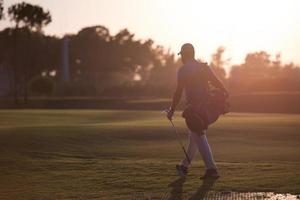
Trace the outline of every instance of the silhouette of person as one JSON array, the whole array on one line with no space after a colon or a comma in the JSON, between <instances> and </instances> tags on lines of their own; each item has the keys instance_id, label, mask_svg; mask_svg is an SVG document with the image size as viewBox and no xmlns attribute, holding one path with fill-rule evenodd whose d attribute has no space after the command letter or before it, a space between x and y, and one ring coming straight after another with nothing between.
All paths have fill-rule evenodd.
<instances>
[{"instance_id":1,"label":"silhouette of person","mask_svg":"<svg viewBox=\"0 0 300 200\"><path fill-rule=\"evenodd\" d=\"M183 116L189 129L189 143L187 151L187 156L180 164L176 165L176 169L179 175L184 176L186 175L190 164L198 150L202 156L205 164L206 172L202 178L210 178L208 177L218 178L219 174L216 165L214 161L212 152L206 136L208 115L202 115L204 109L206 114L205 107L210 95L209 83L220 90L227 97L228 93L222 83L206 63L202 63L195 60L195 51L193 45L188 42L181 47L181 51L178 53L181 57L183 64L179 69L177 73L177 87L173 97L172 104L168 111L167 117L171 121L176 107L179 102L184 90L186 96L187 106L183 114Z\"/></svg>"},{"instance_id":2,"label":"silhouette of person","mask_svg":"<svg viewBox=\"0 0 300 200\"><path fill-rule=\"evenodd\" d=\"M202 184L200 188L198 188L198 190L188 199L191 200L201 200L205 198L210 190L213 186L217 179L204 179Z\"/></svg>"},{"instance_id":3,"label":"silhouette of person","mask_svg":"<svg viewBox=\"0 0 300 200\"><path fill-rule=\"evenodd\" d=\"M168 198L168 200L179 200L186 199L184 195L183 194L183 185L186 180L186 178L185 177L181 177L169 184L169 187L171 187L170 195ZM190 200L199 200L204 199L210 190L213 186L217 179L204 179L202 184L193 195L188 198Z\"/></svg>"},{"instance_id":4,"label":"silhouette of person","mask_svg":"<svg viewBox=\"0 0 300 200\"><path fill-rule=\"evenodd\" d=\"M169 184L169 188L170 187L172 188L170 192L170 196L169 196L168 200L179 200L183 199L183 185L186 180L185 177L181 177L177 179L176 180Z\"/></svg>"}]
</instances>

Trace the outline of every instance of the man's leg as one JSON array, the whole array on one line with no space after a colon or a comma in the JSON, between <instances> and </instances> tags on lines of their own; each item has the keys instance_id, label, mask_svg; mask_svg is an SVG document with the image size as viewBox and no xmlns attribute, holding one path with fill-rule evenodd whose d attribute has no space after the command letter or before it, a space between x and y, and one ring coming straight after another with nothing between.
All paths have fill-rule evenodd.
<instances>
[{"instance_id":1,"label":"man's leg","mask_svg":"<svg viewBox=\"0 0 300 200\"><path fill-rule=\"evenodd\" d=\"M192 161L196 154L198 149L196 142L192 137L192 133L190 130L189 135L189 142L187 150L187 154L191 162L192 162ZM181 165L182 165L186 167L188 167L191 163L190 164L187 158L186 158L182 160Z\"/></svg>"},{"instance_id":2,"label":"man's leg","mask_svg":"<svg viewBox=\"0 0 300 200\"><path fill-rule=\"evenodd\" d=\"M204 133L200 134L193 132L191 132L191 140L195 142L197 146L205 164L206 170L213 169L217 169L216 165L213 158L212 152L205 133L207 132L205 131Z\"/></svg>"},{"instance_id":3,"label":"man's leg","mask_svg":"<svg viewBox=\"0 0 300 200\"><path fill-rule=\"evenodd\" d=\"M189 143L187 151L188 159L189 157L189 161L185 156L185 159L182 160L181 164L176 165L176 168L177 172L180 176L184 176L187 175L188 171L188 168L191 163L188 161L192 162L193 158L194 158L196 153L197 153L198 148L196 143L193 139L192 137L192 133L190 131L189 134Z\"/></svg>"}]
</instances>

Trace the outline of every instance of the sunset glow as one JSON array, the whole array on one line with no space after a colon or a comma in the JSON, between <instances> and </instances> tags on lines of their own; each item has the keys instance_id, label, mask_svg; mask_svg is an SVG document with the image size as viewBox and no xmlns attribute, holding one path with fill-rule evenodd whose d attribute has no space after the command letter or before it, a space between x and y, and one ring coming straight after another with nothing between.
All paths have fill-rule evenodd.
<instances>
[{"instance_id":1,"label":"sunset glow","mask_svg":"<svg viewBox=\"0 0 300 200\"><path fill-rule=\"evenodd\" d=\"M240 1L236 0L220 1L216 0L208 1L188 0L184 1L174 0L112 0L108 1L100 0L89 0L85 1L77 0L53 0L49 1L43 0L31 0L27 2L39 4L51 11L53 18L53 22L44 30L48 34L62 35L66 33L75 33L83 27L99 24L108 27L112 34L114 34L124 28L128 28L131 32L135 33L137 38L145 39L150 38L154 39L156 43L163 45L167 48L171 48L172 52L177 52L183 42L190 42L195 44L197 57L208 60L217 47L222 45L226 47L226 56L231 59L231 64L240 63L248 52L264 50L274 55L281 51L283 62L291 62L300 63L299 52L300 54L300 16L298 11L300 10L300 2L295 0L260 1L262 0ZM6 8L12 4L21 1L17 0L6 0L4 3ZM9 23L8 19L0 24L0 28L6 27Z\"/></svg>"}]
</instances>

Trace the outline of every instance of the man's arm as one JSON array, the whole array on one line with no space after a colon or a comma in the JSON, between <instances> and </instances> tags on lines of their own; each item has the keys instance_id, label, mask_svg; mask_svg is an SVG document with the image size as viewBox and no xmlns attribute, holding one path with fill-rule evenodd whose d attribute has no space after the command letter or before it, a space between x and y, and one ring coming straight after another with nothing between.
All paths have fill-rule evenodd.
<instances>
[{"instance_id":1,"label":"man's arm","mask_svg":"<svg viewBox=\"0 0 300 200\"><path fill-rule=\"evenodd\" d=\"M168 110L168 114L167 116L169 120L172 120L173 115L176 108L176 107L180 101L182 95L183 89L184 87L182 82L178 81L176 90L173 96L172 102L169 112Z\"/></svg>"}]
</instances>

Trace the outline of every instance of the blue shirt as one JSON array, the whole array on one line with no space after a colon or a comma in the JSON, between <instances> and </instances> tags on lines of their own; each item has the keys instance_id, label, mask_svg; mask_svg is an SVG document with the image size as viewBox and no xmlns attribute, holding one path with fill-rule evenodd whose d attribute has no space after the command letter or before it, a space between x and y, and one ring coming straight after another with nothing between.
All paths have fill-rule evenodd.
<instances>
[{"instance_id":1,"label":"blue shirt","mask_svg":"<svg viewBox=\"0 0 300 200\"><path fill-rule=\"evenodd\" d=\"M183 84L187 103L189 105L197 105L202 102L206 101L209 96L209 80L214 85L217 87L221 87L219 86L223 84L218 80L213 72L207 64L208 63L202 63L198 62L195 60L190 60L179 69L177 73L177 78L178 84Z\"/></svg>"}]
</instances>

